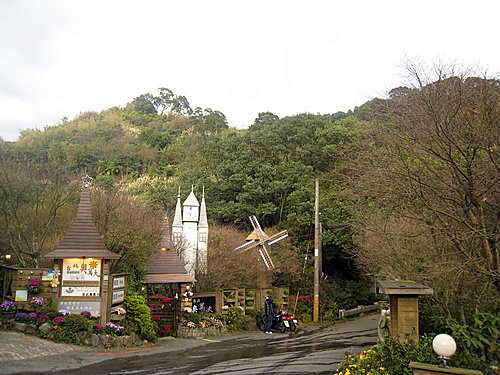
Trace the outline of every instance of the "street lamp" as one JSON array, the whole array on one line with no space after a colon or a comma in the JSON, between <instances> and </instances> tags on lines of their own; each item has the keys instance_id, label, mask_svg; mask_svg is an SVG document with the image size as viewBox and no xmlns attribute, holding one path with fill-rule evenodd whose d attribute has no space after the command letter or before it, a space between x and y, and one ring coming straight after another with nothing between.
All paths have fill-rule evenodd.
<instances>
[{"instance_id":1,"label":"street lamp","mask_svg":"<svg viewBox=\"0 0 500 375\"><path fill-rule=\"evenodd\" d=\"M447 368L451 367L446 362L450 357L454 355L456 351L456 343L454 339L450 336L446 334L438 334L433 340L433 348L434 350L442 360L442 362L438 367Z\"/></svg>"}]
</instances>

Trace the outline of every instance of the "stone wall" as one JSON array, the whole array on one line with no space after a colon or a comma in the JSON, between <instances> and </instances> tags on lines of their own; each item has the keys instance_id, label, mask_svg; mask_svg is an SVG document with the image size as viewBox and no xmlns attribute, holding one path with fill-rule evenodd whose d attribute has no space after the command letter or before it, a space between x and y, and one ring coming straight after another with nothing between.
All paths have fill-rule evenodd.
<instances>
[{"instance_id":1,"label":"stone wall","mask_svg":"<svg viewBox=\"0 0 500 375\"><path fill-rule=\"evenodd\" d=\"M201 338L209 336L218 336L226 333L226 327L219 328L213 327L198 328L194 328L182 326L178 327L177 336L179 338Z\"/></svg>"},{"instance_id":2,"label":"stone wall","mask_svg":"<svg viewBox=\"0 0 500 375\"><path fill-rule=\"evenodd\" d=\"M105 334L91 334L87 332L77 332L75 335L77 340L80 344L106 348L115 347L122 347L139 346L148 343L139 338L135 333L125 336L116 336ZM20 332L40 337L44 337L48 340L55 340L56 333L53 327L50 323L46 323L42 324L38 327L34 324L23 323L8 319L9 320L3 320L0 326L0 329Z\"/></svg>"}]
</instances>

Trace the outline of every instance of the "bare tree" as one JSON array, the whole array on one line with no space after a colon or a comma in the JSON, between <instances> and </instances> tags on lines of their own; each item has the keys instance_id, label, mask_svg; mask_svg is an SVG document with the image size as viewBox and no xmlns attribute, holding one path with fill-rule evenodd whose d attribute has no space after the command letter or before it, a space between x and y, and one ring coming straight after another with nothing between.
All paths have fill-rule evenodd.
<instances>
[{"instance_id":1,"label":"bare tree","mask_svg":"<svg viewBox=\"0 0 500 375\"><path fill-rule=\"evenodd\" d=\"M408 89L392 92L382 119L373 126L358 160L362 172L355 184L357 191L362 194L363 204L359 206L363 219L358 224L360 249L358 253L359 260L368 270L385 272L400 277L419 278L432 282L439 292L438 297L453 293L475 301L471 308L478 308L497 299L500 291L499 233L500 215L500 81L483 75L480 79L469 70L438 66L431 71L422 70L411 63L406 66L413 83Z\"/></svg>"},{"instance_id":2,"label":"bare tree","mask_svg":"<svg viewBox=\"0 0 500 375\"><path fill-rule=\"evenodd\" d=\"M27 162L19 162L2 153L0 157L0 213L1 239L9 247L3 252L12 252L14 261L24 267L37 267L42 259L42 255L55 247L64 231L69 225L67 218L75 207L71 204L71 200L76 197L76 184L71 182L67 174L60 168L56 166L45 167L38 165L31 165Z\"/></svg>"}]
</instances>

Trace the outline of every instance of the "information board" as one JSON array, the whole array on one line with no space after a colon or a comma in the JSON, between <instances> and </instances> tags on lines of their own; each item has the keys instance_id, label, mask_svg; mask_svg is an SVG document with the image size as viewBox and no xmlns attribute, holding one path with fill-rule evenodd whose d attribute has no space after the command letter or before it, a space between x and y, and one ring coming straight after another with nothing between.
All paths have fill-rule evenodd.
<instances>
[{"instance_id":1,"label":"information board","mask_svg":"<svg viewBox=\"0 0 500 375\"><path fill-rule=\"evenodd\" d=\"M192 307L193 313L198 313L201 311L203 311L211 313L215 313L216 311L216 297L214 296L208 296L206 297L197 297L192 299Z\"/></svg>"}]
</instances>

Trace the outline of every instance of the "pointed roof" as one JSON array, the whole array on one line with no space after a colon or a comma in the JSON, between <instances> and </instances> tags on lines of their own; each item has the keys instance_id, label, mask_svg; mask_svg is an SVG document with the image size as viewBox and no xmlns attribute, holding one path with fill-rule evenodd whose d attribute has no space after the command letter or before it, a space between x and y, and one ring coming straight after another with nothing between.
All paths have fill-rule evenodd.
<instances>
[{"instance_id":1,"label":"pointed roof","mask_svg":"<svg viewBox=\"0 0 500 375\"><path fill-rule=\"evenodd\" d=\"M206 210L205 195L205 188L203 185L202 202L201 200L200 213L200 217L199 221L198 228L208 228L208 223Z\"/></svg>"},{"instance_id":2,"label":"pointed roof","mask_svg":"<svg viewBox=\"0 0 500 375\"><path fill-rule=\"evenodd\" d=\"M171 234L170 232L168 218L164 218L162 230L162 237L157 248L150 257L147 263L148 269L145 276L145 284L162 283L186 283L197 282L194 278L189 275L178 256L176 251L171 241Z\"/></svg>"},{"instance_id":3,"label":"pointed roof","mask_svg":"<svg viewBox=\"0 0 500 375\"><path fill-rule=\"evenodd\" d=\"M177 195L177 200L174 217L173 224L174 227L182 227L182 213L180 195L180 187L179 185L178 197Z\"/></svg>"},{"instance_id":4,"label":"pointed roof","mask_svg":"<svg viewBox=\"0 0 500 375\"><path fill-rule=\"evenodd\" d=\"M105 245L94 224L91 216L90 195L90 191L87 187L83 187L76 217L60 244L54 251L50 252L43 257L48 258L58 259L69 258L89 258L116 259L121 258L119 254L110 251L106 249Z\"/></svg>"},{"instance_id":5,"label":"pointed roof","mask_svg":"<svg viewBox=\"0 0 500 375\"><path fill-rule=\"evenodd\" d=\"M199 207L200 205L197 199L194 194L194 187L192 184L192 191L184 202L183 205L186 206L190 206Z\"/></svg>"}]
</instances>

